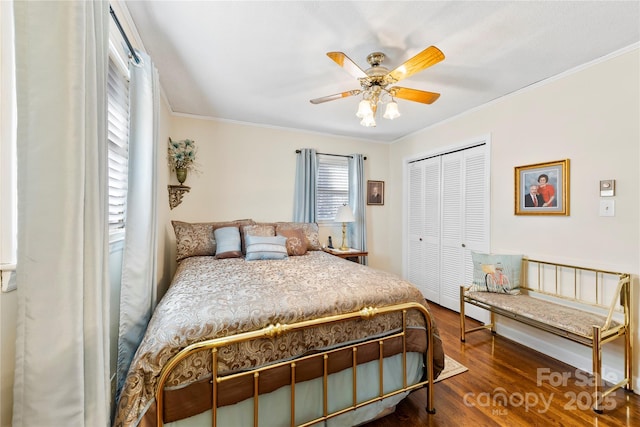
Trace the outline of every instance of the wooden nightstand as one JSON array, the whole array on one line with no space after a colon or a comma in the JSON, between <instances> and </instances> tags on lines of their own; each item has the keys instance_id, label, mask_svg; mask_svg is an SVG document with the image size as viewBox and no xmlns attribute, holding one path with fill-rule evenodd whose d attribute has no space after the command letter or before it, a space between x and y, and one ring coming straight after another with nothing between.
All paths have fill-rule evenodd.
<instances>
[{"instance_id":1,"label":"wooden nightstand","mask_svg":"<svg viewBox=\"0 0 640 427\"><path fill-rule=\"evenodd\" d=\"M334 249L328 248L323 248L324 251L332 255L345 259L355 262L362 263L363 258L369 255L367 251L363 251L356 249L351 249L351 248L346 251L342 251L338 249L332 248Z\"/></svg>"}]
</instances>

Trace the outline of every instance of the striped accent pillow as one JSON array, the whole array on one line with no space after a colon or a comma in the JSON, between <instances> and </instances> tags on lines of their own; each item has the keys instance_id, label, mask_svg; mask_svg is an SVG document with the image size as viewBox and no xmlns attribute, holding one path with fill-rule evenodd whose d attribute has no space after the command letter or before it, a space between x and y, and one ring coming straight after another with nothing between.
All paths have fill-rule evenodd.
<instances>
[{"instance_id":1,"label":"striped accent pillow","mask_svg":"<svg viewBox=\"0 0 640 427\"><path fill-rule=\"evenodd\" d=\"M286 245L286 237L282 236L273 236L269 237L263 236L258 236L246 235L246 254L245 259L249 261L254 260L280 260L288 257Z\"/></svg>"}]
</instances>

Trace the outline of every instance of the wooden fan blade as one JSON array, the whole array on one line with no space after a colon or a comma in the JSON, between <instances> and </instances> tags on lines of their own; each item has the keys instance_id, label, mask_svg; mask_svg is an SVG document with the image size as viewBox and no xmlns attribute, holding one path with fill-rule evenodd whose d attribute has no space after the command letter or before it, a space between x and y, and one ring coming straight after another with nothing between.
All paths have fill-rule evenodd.
<instances>
[{"instance_id":1,"label":"wooden fan blade","mask_svg":"<svg viewBox=\"0 0 640 427\"><path fill-rule=\"evenodd\" d=\"M328 52L327 55L330 58L346 71L353 76L357 78L366 78L367 74L346 55L341 52Z\"/></svg>"},{"instance_id":2,"label":"wooden fan blade","mask_svg":"<svg viewBox=\"0 0 640 427\"><path fill-rule=\"evenodd\" d=\"M444 54L435 46L430 46L387 74L396 82L399 81L427 68L441 61L445 58Z\"/></svg>"},{"instance_id":3,"label":"wooden fan blade","mask_svg":"<svg viewBox=\"0 0 640 427\"><path fill-rule=\"evenodd\" d=\"M395 97L412 101L426 104L430 104L436 101L440 97L439 93L428 92L415 89L394 86L394 87L389 90L393 97Z\"/></svg>"},{"instance_id":4,"label":"wooden fan blade","mask_svg":"<svg viewBox=\"0 0 640 427\"><path fill-rule=\"evenodd\" d=\"M311 104L318 104L330 101L347 97L357 95L362 92L360 91L362 90L350 90L352 91L348 91L323 97L310 100Z\"/></svg>"}]
</instances>

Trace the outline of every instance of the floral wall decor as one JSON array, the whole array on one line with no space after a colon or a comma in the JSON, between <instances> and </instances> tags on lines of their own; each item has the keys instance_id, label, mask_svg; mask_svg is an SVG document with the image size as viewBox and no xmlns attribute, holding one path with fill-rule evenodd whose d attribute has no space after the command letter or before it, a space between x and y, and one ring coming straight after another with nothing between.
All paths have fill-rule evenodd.
<instances>
[{"instance_id":1,"label":"floral wall decor","mask_svg":"<svg viewBox=\"0 0 640 427\"><path fill-rule=\"evenodd\" d=\"M179 140L172 140L170 137L169 141L168 154L168 163L172 172L175 171L178 180L182 185L187 177L187 172L190 170L198 172L196 160L197 149L195 141L189 139Z\"/></svg>"}]
</instances>

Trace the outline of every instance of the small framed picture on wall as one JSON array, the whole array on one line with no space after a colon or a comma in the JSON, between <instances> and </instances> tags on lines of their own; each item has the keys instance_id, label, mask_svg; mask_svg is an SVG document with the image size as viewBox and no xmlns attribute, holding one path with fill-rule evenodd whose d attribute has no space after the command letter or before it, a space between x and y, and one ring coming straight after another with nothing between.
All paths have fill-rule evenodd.
<instances>
[{"instance_id":1,"label":"small framed picture on wall","mask_svg":"<svg viewBox=\"0 0 640 427\"><path fill-rule=\"evenodd\" d=\"M569 215L569 158L565 160L515 167L515 215Z\"/></svg>"},{"instance_id":2,"label":"small framed picture on wall","mask_svg":"<svg viewBox=\"0 0 640 427\"><path fill-rule=\"evenodd\" d=\"M367 180L367 205L384 205L384 181L379 181Z\"/></svg>"}]
</instances>

